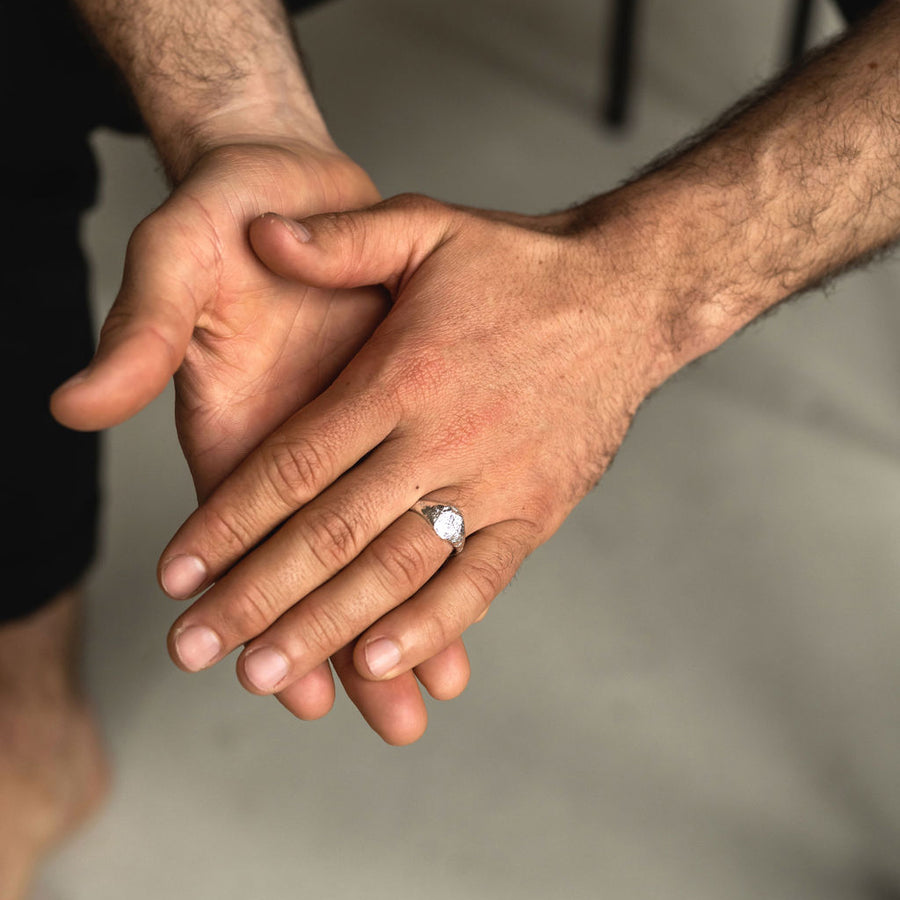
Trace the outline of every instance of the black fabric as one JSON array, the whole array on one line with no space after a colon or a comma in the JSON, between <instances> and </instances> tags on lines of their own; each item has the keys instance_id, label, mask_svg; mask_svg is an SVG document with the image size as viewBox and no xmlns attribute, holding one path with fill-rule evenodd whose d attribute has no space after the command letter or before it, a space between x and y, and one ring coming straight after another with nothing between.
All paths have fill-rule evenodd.
<instances>
[{"instance_id":1,"label":"black fabric","mask_svg":"<svg viewBox=\"0 0 900 900\"><path fill-rule=\"evenodd\" d=\"M75 433L58 425L49 414L47 400L54 387L88 363L92 353L92 332L88 300L88 270L79 239L81 214L95 202L98 175L88 138L94 127L103 126L126 132L141 131L141 120L119 77L64 0L13 3L4 9L0 70L5 130L2 153L6 176L5 195L8 238L4 238L5 263L0 281L4 328L0 329L0 378L11 396L0 486L9 524L4 544L6 588L0 598L0 622L27 615L82 578L95 556L98 526L98 435ZM295 12L313 5L316 0L294 0L287 5Z\"/></svg>"},{"instance_id":2,"label":"black fabric","mask_svg":"<svg viewBox=\"0 0 900 900\"><path fill-rule=\"evenodd\" d=\"M884 0L835 0L836 4L846 20L851 23L856 21L868 14Z\"/></svg>"},{"instance_id":3,"label":"black fabric","mask_svg":"<svg viewBox=\"0 0 900 900\"><path fill-rule=\"evenodd\" d=\"M17 3L4 10L4 52L0 61L6 128L3 147L7 233L4 237L6 260L0 279L4 326L0 334L0 376L10 395L11 428L6 438L2 471L2 495L12 531L4 539L5 570L12 574L0 600L0 621L27 615L82 578L95 555L98 526L98 435L73 432L57 424L49 414L48 397L54 388L88 363L94 350L88 300L88 270L79 239L81 214L95 202L98 170L87 138L101 124L127 131L140 129L139 117L112 70L94 50L63 0L40 3Z\"/></svg>"},{"instance_id":4,"label":"black fabric","mask_svg":"<svg viewBox=\"0 0 900 900\"><path fill-rule=\"evenodd\" d=\"M98 435L72 432L57 424L49 414L47 399L55 386L88 363L92 352L92 332L88 311L88 273L79 242L79 217L92 200L96 181L94 163L85 141L56 141L52 153L43 145L32 148L22 145L6 190L8 228L3 245L9 256L0 276L4 326L0 332L0 378L8 391L7 415L10 425L4 441L4 461L0 477L9 530L4 537L4 570L10 574L0 602L0 620L26 615L81 578L94 554L97 529L98 489Z\"/></svg>"}]
</instances>

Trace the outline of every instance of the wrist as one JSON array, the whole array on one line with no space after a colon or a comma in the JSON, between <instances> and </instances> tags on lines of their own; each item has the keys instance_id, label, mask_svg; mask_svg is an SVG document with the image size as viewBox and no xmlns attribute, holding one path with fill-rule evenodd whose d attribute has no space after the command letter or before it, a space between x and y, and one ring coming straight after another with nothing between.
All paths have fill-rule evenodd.
<instances>
[{"instance_id":1,"label":"wrist","mask_svg":"<svg viewBox=\"0 0 900 900\"><path fill-rule=\"evenodd\" d=\"M580 217L597 249L613 253L620 283L639 283L639 303L661 378L717 347L758 316L793 295L817 285L895 242L900 231L897 218L898 179L895 148L898 113L896 75L900 61L900 4L883 4L868 21L767 91L740 103L709 130L692 138L631 183L586 205Z\"/></svg>"},{"instance_id":2,"label":"wrist","mask_svg":"<svg viewBox=\"0 0 900 900\"><path fill-rule=\"evenodd\" d=\"M810 273L803 268L771 268L775 244L765 217L756 218L749 213L746 195L716 186L702 186L676 172L662 170L593 200L578 211L579 229L594 254L609 261L615 295L627 298L631 311L637 315L651 388L655 388L681 368L718 347L769 308L809 283ZM604 298L609 295L609 284L598 286ZM791 260L789 248L779 247L778 252Z\"/></svg>"},{"instance_id":3,"label":"wrist","mask_svg":"<svg viewBox=\"0 0 900 900\"><path fill-rule=\"evenodd\" d=\"M229 146L255 144L292 148L300 145L309 150L324 154L334 154L339 152L311 97L278 97L269 92L261 95L248 93L212 111L192 112L187 110L176 116L171 113L156 120L147 116L152 138L168 175L173 183L179 184L198 161L212 151Z\"/></svg>"},{"instance_id":4,"label":"wrist","mask_svg":"<svg viewBox=\"0 0 900 900\"><path fill-rule=\"evenodd\" d=\"M673 199L642 180L598 197L571 211L571 218L560 227L574 236L587 258L583 270L590 273L590 294L600 317L614 327L616 318L622 317L622 328L610 327L610 331L626 336L632 345L627 352L639 368L645 395L651 392L688 363L717 346L716 335L720 328L713 315L715 290L708 278L700 277L696 254L685 235L686 225L672 220Z\"/></svg>"},{"instance_id":5,"label":"wrist","mask_svg":"<svg viewBox=\"0 0 900 900\"><path fill-rule=\"evenodd\" d=\"M250 0L224 3L213 0L152 0L123 4L113 0L74 0L86 23L125 78L170 178L177 183L201 155L219 146L246 140L268 143L280 135L298 139L309 145L327 145L330 140L306 79L289 20L280 0Z\"/></svg>"}]
</instances>

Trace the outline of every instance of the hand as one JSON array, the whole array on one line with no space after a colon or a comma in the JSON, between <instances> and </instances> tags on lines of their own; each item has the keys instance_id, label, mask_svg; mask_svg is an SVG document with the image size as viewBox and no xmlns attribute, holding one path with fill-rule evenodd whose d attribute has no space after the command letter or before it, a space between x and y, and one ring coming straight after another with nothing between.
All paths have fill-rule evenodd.
<instances>
[{"instance_id":1,"label":"hand","mask_svg":"<svg viewBox=\"0 0 900 900\"><path fill-rule=\"evenodd\" d=\"M283 277L329 289L386 283L395 301L385 320L330 388L268 437L180 528L161 558L193 556L216 584L184 613L175 628L204 625L217 633L224 653L246 642L237 667L244 686L256 693L277 691L316 670L322 660L357 637L353 663L361 675L374 681L397 678L451 645L484 613L530 551L548 538L609 466L641 401L666 375L669 363L651 307L629 267L644 247L599 242L604 229L581 211L536 218L458 209L419 197L400 197L365 211L313 217L297 224L271 214L251 223L251 242L261 260ZM454 505L464 512L469 538L457 557L421 517L405 513L420 497Z\"/></svg>"},{"instance_id":2,"label":"hand","mask_svg":"<svg viewBox=\"0 0 900 900\"><path fill-rule=\"evenodd\" d=\"M179 436L201 501L276 425L325 389L386 313L387 299L381 290L339 291L306 288L273 274L258 262L246 240L247 223L269 207L294 215L359 206L377 200L377 192L364 172L342 154L295 143L284 146L227 145L204 155L164 205L138 226L129 244L122 289L104 325L96 358L86 371L56 392L51 403L58 420L77 429L104 428L125 420L156 396L176 370L176 419ZM417 738L425 726L426 713L413 675L390 685L374 686L361 680L345 662L353 648L336 654L335 665L348 691L375 730L393 744ZM331 707L334 689L327 661L278 695L283 705L302 718L317 718ZM461 644L419 671L423 684L445 697L463 689L469 671Z\"/></svg>"}]
</instances>

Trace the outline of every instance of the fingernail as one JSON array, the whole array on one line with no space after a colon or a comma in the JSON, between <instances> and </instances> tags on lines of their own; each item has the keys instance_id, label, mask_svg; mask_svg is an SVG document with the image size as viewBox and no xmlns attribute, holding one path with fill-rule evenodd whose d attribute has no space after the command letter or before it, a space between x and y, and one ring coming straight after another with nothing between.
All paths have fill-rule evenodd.
<instances>
[{"instance_id":1,"label":"fingernail","mask_svg":"<svg viewBox=\"0 0 900 900\"><path fill-rule=\"evenodd\" d=\"M244 659L243 666L245 675L254 687L261 691L271 691L287 674L289 667L288 661L282 653L271 648L263 648L249 652Z\"/></svg>"},{"instance_id":2,"label":"fingernail","mask_svg":"<svg viewBox=\"0 0 900 900\"><path fill-rule=\"evenodd\" d=\"M192 671L197 671L209 665L217 657L221 650L221 641L217 634L205 626L189 626L175 638L175 647L177 655L184 666Z\"/></svg>"},{"instance_id":3,"label":"fingernail","mask_svg":"<svg viewBox=\"0 0 900 900\"><path fill-rule=\"evenodd\" d=\"M308 243L311 239L311 234L305 226L299 222L279 215L277 217L298 241L302 243Z\"/></svg>"},{"instance_id":4,"label":"fingernail","mask_svg":"<svg viewBox=\"0 0 900 900\"><path fill-rule=\"evenodd\" d=\"M161 572L161 581L164 591L174 599L186 599L194 594L207 578L207 572L204 562L197 557L189 555L181 555L173 558L166 563Z\"/></svg>"},{"instance_id":5,"label":"fingernail","mask_svg":"<svg viewBox=\"0 0 900 900\"><path fill-rule=\"evenodd\" d=\"M371 673L377 677L384 676L400 662L401 656L400 650L394 642L386 638L372 640L365 648L366 663Z\"/></svg>"}]
</instances>

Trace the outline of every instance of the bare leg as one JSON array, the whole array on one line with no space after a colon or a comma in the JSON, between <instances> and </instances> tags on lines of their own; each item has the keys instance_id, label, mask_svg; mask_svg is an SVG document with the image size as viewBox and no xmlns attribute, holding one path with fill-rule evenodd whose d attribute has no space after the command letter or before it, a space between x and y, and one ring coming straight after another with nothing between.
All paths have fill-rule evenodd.
<instances>
[{"instance_id":1,"label":"bare leg","mask_svg":"<svg viewBox=\"0 0 900 900\"><path fill-rule=\"evenodd\" d=\"M35 869L44 854L85 820L101 803L107 791L108 771L96 724L79 684L78 661L82 599L79 591L68 591L28 618L0 626L0 900L24 900Z\"/></svg>"}]
</instances>

